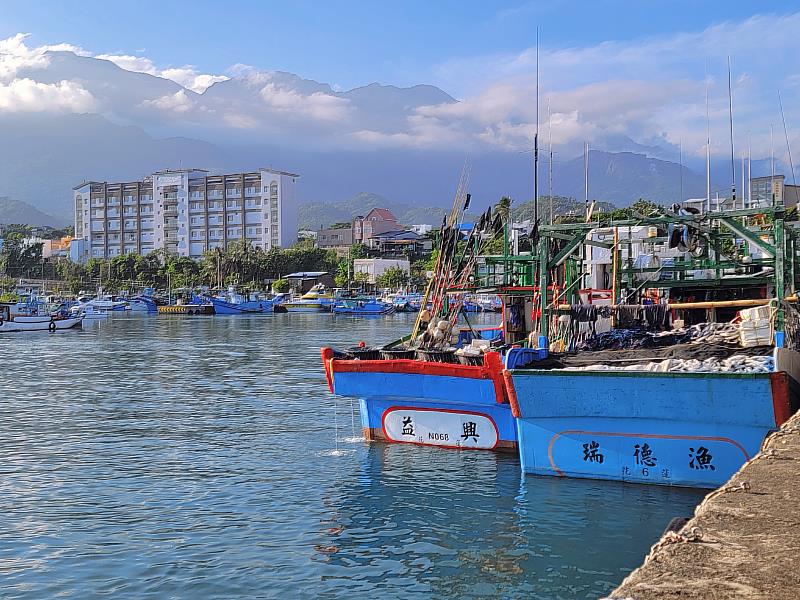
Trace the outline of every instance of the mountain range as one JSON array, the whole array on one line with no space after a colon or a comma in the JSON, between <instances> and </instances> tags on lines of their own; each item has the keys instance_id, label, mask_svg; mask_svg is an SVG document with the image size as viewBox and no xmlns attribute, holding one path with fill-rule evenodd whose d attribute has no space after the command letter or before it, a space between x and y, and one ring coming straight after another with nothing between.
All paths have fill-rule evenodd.
<instances>
[{"instance_id":1,"label":"mountain range","mask_svg":"<svg viewBox=\"0 0 800 600\"><path fill-rule=\"evenodd\" d=\"M10 85L34 87L33 105L24 105L28 96L19 93L14 110L0 109L0 194L31 205L63 222L72 220L72 187L83 180L133 180L163 168L193 167L218 172L238 172L268 166L301 174L297 193L312 221L333 221L367 211L373 195L358 195L363 189L398 202L397 215L403 222L439 222L436 212L428 208L415 215L412 207L449 207L466 161L476 212L506 195L520 202L533 198L531 154L500 146L469 146L447 142L447 129L425 130L434 111L455 110L460 103L441 89L428 85L402 87L374 84L345 91L286 72L246 69L199 92L156 74L125 70L110 60L63 51L46 51L17 62ZM704 195L706 177L666 159L672 149L639 144L620 134L607 133L589 156L589 197L625 206L642 197L666 204L683 197ZM556 161L553 171L553 193L582 199L584 195L583 158L563 156ZM546 195L549 186L546 160L540 162L540 195ZM430 145L417 141L432 134ZM713 181L713 190L728 184Z\"/></svg>"},{"instance_id":2,"label":"mountain range","mask_svg":"<svg viewBox=\"0 0 800 600\"><path fill-rule=\"evenodd\" d=\"M25 224L35 226L54 226L58 227L67 225L70 221L52 216L44 213L27 203L6 197L0 197L0 224Z\"/></svg>"}]
</instances>

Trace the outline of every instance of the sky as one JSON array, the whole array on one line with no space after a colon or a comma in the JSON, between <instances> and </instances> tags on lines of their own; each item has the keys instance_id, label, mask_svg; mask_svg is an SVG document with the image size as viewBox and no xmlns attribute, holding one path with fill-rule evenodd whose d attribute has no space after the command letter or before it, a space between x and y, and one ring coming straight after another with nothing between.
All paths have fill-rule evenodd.
<instances>
[{"instance_id":1,"label":"sky","mask_svg":"<svg viewBox=\"0 0 800 600\"><path fill-rule=\"evenodd\" d=\"M715 1L681 0L614 0L501 2L437 0L385 2L322 1L159 1L111 2L104 0L3 0L0 37L6 38L20 32L30 33L31 45L70 43L96 53L146 56L161 67L194 65L203 72L225 74L233 64L243 63L267 70L285 70L347 89L375 82L399 85L434 83L458 98L471 94L475 81L453 66L490 57L518 54L534 46L538 27L541 47L551 50L594 46L607 41L626 42L705 29L716 24L745 20L757 12L780 15L798 11L798 1L757 2L736 0Z\"/></svg>"},{"instance_id":2,"label":"sky","mask_svg":"<svg viewBox=\"0 0 800 600\"><path fill-rule=\"evenodd\" d=\"M724 156L727 151L727 59L731 60L738 149L751 146L757 159L771 152L769 126L782 133L776 90L781 89L791 138L800 136L800 4L793 2L607 0L528 2L400 1L396 2L308 1L141 1L127 3L90 0L29 1L4 0L0 22L0 89L0 111L53 111L96 112L118 119L122 109L106 102L80 78L54 82L19 69L40 62L46 49L65 49L111 61L125 69L153 74L179 83L185 90L140 101L123 116L131 122L158 122L195 131L204 120L225 123L231 130L263 128L276 136L281 125L286 139L353 148L476 148L524 151L551 105L554 144L576 151L585 141L612 149L659 147L700 160L706 149L705 95L708 88L713 155ZM325 91L303 92L273 78L273 71L285 71L331 85L334 93L375 82L403 86L432 83L458 100L414 107L383 122L373 114L366 119L352 100ZM194 95L229 77L241 78L249 98L228 107ZM535 112L536 33L539 37L540 111ZM44 74L47 65L35 65Z\"/></svg>"}]
</instances>

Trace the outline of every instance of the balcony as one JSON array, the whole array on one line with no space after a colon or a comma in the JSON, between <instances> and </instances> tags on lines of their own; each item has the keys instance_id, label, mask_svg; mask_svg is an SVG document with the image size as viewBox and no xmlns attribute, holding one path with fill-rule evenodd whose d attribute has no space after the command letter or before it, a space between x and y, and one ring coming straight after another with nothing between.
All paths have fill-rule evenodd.
<instances>
[{"instance_id":1,"label":"balcony","mask_svg":"<svg viewBox=\"0 0 800 600\"><path fill-rule=\"evenodd\" d=\"M152 201L152 195L147 194L145 195L141 195L140 198L140 203L151 203Z\"/></svg>"},{"instance_id":2,"label":"balcony","mask_svg":"<svg viewBox=\"0 0 800 600\"><path fill-rule=\"evenodd\" d=\"M249 188L245 188L245 195L246 197L250 197L259 195L259 189L254 187L247 187Z\"/></svg>"},{"instance_id":3,"label":"balcony","mask_svg":"<svg viewBox=\"0 0 800 600\"><path fill-rule=\"evenodd\" d=\"M209 190L207 196L208 199L220 199L222 198L222 194L221 190Z\"/></svg>"},{"instance_id":4,"label":"balcony","mask_svg":"<svg viewBox=\"0 0 800 600\"><path fill-rule=\"evenodd\" d=\"M178 196L177 192L168 192L163 194L163 198L165 201L168 200L177 200Z\"/></svg>"},{"instance_id":5,"label":"balcony","mask_svg":"<svg viewBox=\"0 0 800 600\"><path fill-rule=\"evenodd\" d=\"M229 188L226 191L226 197L229 198L240 198L241 196L241 189Z\"/></svg>"},{"instance_id":6,"label":"balcony","mask_svg":"<svg viewBox=\"0 0 800 600\"><path fill-rule=\"evenodd\" d=\"M176 217L178 216L178 212L177 207L165 207L163 213L164 217Z\"/></svg>"}]
</instances>

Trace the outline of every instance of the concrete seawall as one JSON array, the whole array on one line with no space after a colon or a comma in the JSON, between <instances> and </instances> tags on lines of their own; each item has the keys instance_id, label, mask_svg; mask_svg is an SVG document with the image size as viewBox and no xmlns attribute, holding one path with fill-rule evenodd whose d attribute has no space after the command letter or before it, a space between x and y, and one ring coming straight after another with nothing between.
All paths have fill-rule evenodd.
<instances>
[{"instance_id":1,"label":"concrete seawall","mask_svg":"<svg viewBox=\"0 0 800 600\"><path fill-rule=\"evenodd\" d=\"M800 412L778 431L766 439L759 454L747 463L722 487L709 494L697 508L694 516L678 533L668 532L653 547L643 565L630 574L610 596L613 600L766 599L800 600Z\"/></svg>"}]
</instances>

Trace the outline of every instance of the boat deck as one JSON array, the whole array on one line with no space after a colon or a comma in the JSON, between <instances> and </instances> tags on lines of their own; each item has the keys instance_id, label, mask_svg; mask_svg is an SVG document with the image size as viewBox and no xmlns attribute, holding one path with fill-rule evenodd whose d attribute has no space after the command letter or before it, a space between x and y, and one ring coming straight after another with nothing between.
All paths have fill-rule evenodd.
<instances>
[{"instance_id":1,"label":"boat deck","mask_svg":"<svg viewBox=\"0 0 800 600\"><path fill-rule=\"evenodd\" d=\"M800 417L799 413L786 422L781 429L766 440L760 453L747 463L724 485L707 496L695 511L695 516L677 533L667 533L655 546L643 565L626 578L609 597L614 599L659 600L720 599L797 599L800 588L800 570L796 569L800 550Z\"/></svg>"}]
</instances>

